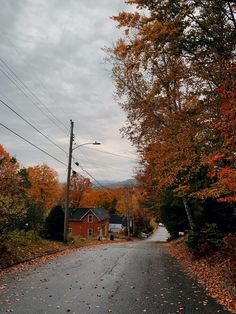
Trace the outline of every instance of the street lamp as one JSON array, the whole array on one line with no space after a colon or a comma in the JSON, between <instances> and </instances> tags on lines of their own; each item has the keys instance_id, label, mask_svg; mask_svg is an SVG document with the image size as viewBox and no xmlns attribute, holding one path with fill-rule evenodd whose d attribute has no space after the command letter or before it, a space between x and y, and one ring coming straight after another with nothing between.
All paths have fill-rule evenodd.
<instances>
[{"instance_id":1,"label":"street lamp","mask_svg":"<svg viewBox=\"0 0 236 314\"><path fill-rule=\"evenodd\" d=\"M64 241L68 240L67 239L67 224L68 218L69 202L70 184L71 169L72 153L74 150L82 146L89 145L101 145L101 143L96 141L94 142L90 142L81 144L76 146L77 147L72 148L74 134L73 136L73 129L74 123L71 119L70 138L69 152L68 163L67 181L66 188L66 197L65 204L64 223Z\"/></svg>"},{"instance_id":2,"label":"street lamp","mask_svg":"<svg viewBox=\"0 0 236 314\"><path fill-rule=\"evenodd\" d=\"M89 142L78 145L76 147L72 148L72 152L73 151L78 148L82 146L89 145L89 144L94 145L101 145L101 143L96 141L94 142Z\"/></svg>"}]
</instances>

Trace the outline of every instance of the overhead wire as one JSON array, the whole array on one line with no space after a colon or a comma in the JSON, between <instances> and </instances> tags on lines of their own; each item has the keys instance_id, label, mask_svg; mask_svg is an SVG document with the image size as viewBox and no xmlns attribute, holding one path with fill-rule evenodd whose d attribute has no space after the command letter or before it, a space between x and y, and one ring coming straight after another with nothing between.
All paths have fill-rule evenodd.
<instances>
[{"instance_id":1,"label":"overhead wire","mask_svg":"<svg viewBox=\"0 0 236 314\"><path fill-rule=\"evenodd\" d=\"M122 158L133 160L137 160L136 158L127 156L125 155L118 154L106 151L101 150L99 149L88 147L83 146L80 148L87 149L97 151L102 153L111 155Z\"/></svg>"},{"instance_id":2,"label":"overhead wire","mask_svg":"<svg viewBox=\"0 0 236 314\"><path fill-rule=\"evenodd\" d=\"M69 154L61 147L57 144L50 138L42 132L32 124L20 114L17 112L10 106L5 102L4 101L0 99L0 102L5 106L19 117L29 125L40 134L50 142L62 151L67 155Z\"/></svg>"},{"instance_id":3,"label":"overhead wire","mask_svg":"<svg viewBox=\"0 0 236 314\"><path fill-rule=\"evenodd\" d=\"M32 146L39 150L53 159L62 164L66 166L67 166L67 164L60 160L43 149L39 147L30 141L28 140L24 137L11 129L2 123L0 121L0 124L1 126L9 131L26 142Z\"/></svg>"},{"instance_id":4,"label":"overhead wire","mask_svg":"<svg viewBox=\"0 0 236 314\"><path fill-rule=\"evenodd\" d=\"M97 183L97 186L99 188L101 187L102 188L108 191L106 192L111 195L112 195L109 191L110 189L109 188L102 185L98 180L94 178L94 176L89 173L83 166L79 165L79 168L83 171ZM96 187L96 184L94 184L95 185Z\"/></svg>"},{"instance_id":5,"label":"overhead wire","mask_svg":"<svg viewBox=\"0 0 236 314\"><path fill-rule=\"evenodd\" d=\"M79 165L79 168L92 178L100 187L105 188L98 180L94 178L94 176L89 173L83 166Z\"/></svg>"},{"instance_id":6,"label":"overhead wire","mask_svg":"<svg viewBox=\"0 0 236 314\"><path fill-rule=\"evenodd\" d=\"M138 160L134 157L129 156L115 153L107 151L104 151L99 149L86 146L81 146L82 149L85 149L97 151L102 153L112 155L118 157L132 160L136 160L136 161ZM78 137L74 137L78 140L76 141L79 142Z\"/></svg>"},{"instance_id":7,"label":"overhead wire","mask_svg":"<svg viewBox=\"0 0 236 314\"><path fill-rule=\"evenodd\" d=\"M7 77L9 81L11 81L15 86L15 87L23 93L26 98L30 100L32 104L38 108L41 112L44 115L56 126L61 129L63 133L68 130L63 123L64 130L58 123L62 123L55 116L39 98L32 92L30 90L26 84L15 74L13 70L10 70L10 67L5 65L10 73L5 71L4 69L0 68L0 70L3 74L3 75ZM39 104L45 108L54 119L54 120L41 108ZM0 61L4 64L5 61L0 58ZM57 122L53 121L56 120Z\"/></svg>"},{"instance_id":8,"label":"overhead wire","mask_svg":"<svg viewBox=\"0 0 236 314\"><path fill-rule=\"evenodd\" d=\"M93 185L97 187L99 189L101 188L99 187L101 186L97 185L101 183L96 184L96 183L93 182ZM83 178L85 178L85 176L83 176L80 172L80 176ZM90 176L88 177L94 178L89 174L88 173L86 174ZM84 171L81 167L81 166L78 167L80 167L82 171ZM76 166L78 166L78 164L77 165L75 161ZM72 171L75 171L76 173L76 171L72 169Z\"/></svg>"},{"instance_id":9,"label":"overhead wire","mask_svg":"<svg viewBox=\"0 0 236 314\"><path fill-rule=\"evenodd\" d=\"M45 107L45 108L54 118L56 120L63 125L66 130L68 130L64 123L55 116L46 106L38 97L35 93L30 90L29 88L21 79L9 65L6 61L1 58L0 59L0 60L2 63L10 72L21 84L36 101L38 102ZM93 150L106 154L112 155L116 157L124 158L133 160L137 160L136 159L131 157L106 151L101 150L93 148L87 147L81 147L83 148L91 150ZM23 91L22 90L22 87L17 85L9 76L9 73L7 73L1 69L0 70L1 72L8 77L9 80L19 89L24 93L24 94L27 98L29 96ZM44 88L45 90L45 87L42 82L41 80L40 82L41 84ZM37 108L41 111L42 111L40 107ZM63 149L62 148L63 152L64 152L67 154ZM50 120L55 124L54 121ZM11 42L12 45L16 48ZM17 52L19 54L18 49ZM46 116L49 118L51 117Z\"/></svg>"},{"instance_id":10,"label":"overhead wire","mask_svg":"<svg viewBox=\"0 0 236 314\"><path fill-rule=\"evenodd\" d=\"M96 151L107 154L117 157L129 159L135 160L136 159L128 156L127 156L106 151L101 150L85 146L81 146L80 148L85 148ZM80 169L89 175L93 180L99 184L99 186L105 189L109 189L108 188L104 186L96 179L83 167L79 164ZM74 157L72 157L74 162L76 163L76 161ZM78 143L79 141L78 139L75 135L75 140L76 138ZM114 167L107 166L110 168L113 168L114 170Z\"/></svg>"},{"instance_id":11,"label":"overhead wire","mask_svg":"<svg viewBox=\"0 0 236 314\"><path fill-rule=\"evenodd\" d=\"M0 68L0 70L29 100L29 95L24 91L26 90L31 96L31 100L36 107L44 114L46 113L36 104L34 100L35 100L43 106L54 119L62 125L68 132L68 129L63 122L58 119L47 107L38 97L35 93L30 90L29 88L21 79L10 67L1 57L0 60L8 70L10 72L6 72ZM28 124L32 127L49 141L56 146L61 150L68 155L66 151L58 145L46 135L41 132L40 130L35 127L28 121L8 105L0 99L1 102ZM15 132L1 123L0 125L8 130L28 143L62 164L66 166L66 164L47 152ZM83 147L92 150L122 158L132 159L135 160L135 158L114 153L100 150L95 148ZM80 166L81 170L88 174L100 187L105 188L102 184L91 175L84 167ZM52 122L58 127L60 127L47 115L46 115L50 120ZM16 81L18 80L21 85ZM12 74L10 77L10 73ZM22 85L24 88L23 90ZM14 76L14 78L11 77Z\"/></svg>"},{"instance_id":12,"label":"overhead wire","mask_svg":"<svg viewBox=\"0 0 236 314\"><path fill-rule=\"evenodd\" d=\"M11 35L13 34L7 33L3 33L1 32L0 36L6 37L8 41L15 51L17 55L22 56L23 54L21 50L17 47L15 43L16 39L16 38ZM45 84L40 78L35 71L31 68L30 70L35 74L35 76L41 85L45 91L49 94L49 92ZM63 114L67 114L69 112L65 112L63 108L61 106L60 109ZM56 104L55 100L52 99L52 101ZM58 120L62 122L62 124L66 125L60 120L60 119ZM13 43L12 38L14 38L14 42ZM5 63L7 63L6 60ZM31 65L33 64L31 63L30 63ZM67 126L66 127L67 129ZM69 131L69 128L68 129Z\"/></svg>"},{"instance_id":13,"label":"overhead wire","mask_svg":"<svg viewBox=\"0 0 236 314\"><path fill-rule=\"evenodd\" d=\"M65 124L54 115L51 111L38 97L34 92L30 90L30 89L19 76L19 75L16 74L14 70L10 67L6 61L4 61L0 56L0 60L5 66L18 80L29 92L48 112L51 116L67 130L69 130L68 129ZM41 83L42 85L42 82Z\"/></svg>"},{"instance_id":14,"label":"overhead wire","mask_svg":"<svg viewBox=\"0 0 236 314\"><path fill-rule=\"evenodd\" d=\"M19 112L23 115L30 121L32 121L30 122L35 125L38 123L31 117L33 116L29 116L28 113L24 112L20 107L7 96L6 95L6 94L1 91L0 90L0 95L4 101L7 101L9 105L10 104L13 107Z\"/></svg>"}]
</instances>

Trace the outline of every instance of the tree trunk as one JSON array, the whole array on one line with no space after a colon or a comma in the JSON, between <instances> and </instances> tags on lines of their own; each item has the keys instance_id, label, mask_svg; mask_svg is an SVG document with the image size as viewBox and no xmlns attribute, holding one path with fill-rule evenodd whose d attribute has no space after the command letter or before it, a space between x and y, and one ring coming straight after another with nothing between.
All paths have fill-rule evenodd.
<instances>
[{"instance_id":1,"label":"tree trunk","mask_svg":"<svg viewBox=\"0 0 236 314\"><path fill-rule=\"evenodd\" d=\"M133 223L132 227L133 225L132 233L134 237L134 235L136 230L135 229L136 225L135 227L135 222L134 215L132 220L133 222Z\"/></svg>"},{"instance_id":2,"label":"tree trunk","mask_svg":"<svg viewBox=\"0 0 236 314\"><path fill-rule=\"evenodd\" d=\"M192 231L194 226L192 217L189 206L188 205L187 201L184 197L183 200L184 205L188 220L188 221L191 229Z\"/></svg>"}]
</instances>

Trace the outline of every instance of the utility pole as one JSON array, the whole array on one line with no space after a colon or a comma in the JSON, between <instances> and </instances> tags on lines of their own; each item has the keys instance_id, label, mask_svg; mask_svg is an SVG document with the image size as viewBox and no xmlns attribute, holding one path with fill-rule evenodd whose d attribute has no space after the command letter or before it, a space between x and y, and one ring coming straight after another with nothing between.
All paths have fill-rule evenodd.
<instances>
[{"instance_id":1,"label":"utility pole","mask_svg":"<svg viewBox=\"0 0 236 314\"><path fill-rule=\"evenodd\" d=\"M72 154L72 147L74 134L73 133L74 122L71 119L70 122L70 136L69 151L68 164L67 175L66 194L65 204L64 223L64 241L67 241L67 225L68 219L69 203L70 185L71 168Z\"/></svg>"},{"instance_id":2,"label":"utility pole","mask_svg":"<svg viewBox=\"0 0 236 314\"><path fill-rule=\"evenodd\" d=\"M128 198L129 194L128 188L126 188L125 193L125 202L127 213L127 234L129 239L130 237L130 213L129 206L129 202Z\"/></svg>"}]
</instances>

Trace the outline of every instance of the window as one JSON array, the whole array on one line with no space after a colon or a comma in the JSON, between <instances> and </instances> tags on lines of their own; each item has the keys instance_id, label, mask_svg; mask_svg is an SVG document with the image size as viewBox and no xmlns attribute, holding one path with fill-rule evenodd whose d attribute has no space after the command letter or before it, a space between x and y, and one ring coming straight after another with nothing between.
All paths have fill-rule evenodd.
<instances>
[{"instance_id":1,"label":"window","mask_svg":"<svg viewBox=\"0 0 236 314\"><path fill-rule=\"evenodd\" d=\"M92 236L93 234L93 229L89 228L88 231L88 236Z\"/></svg>"},{"instance_id":2,"label":"window","mask_svg":"<svg viewBox=\"0 0 236 314\"><path fill-rule=\"evenodd\" d=\"M70 226L68 229L68 233L71 233L72 235L72 228Z\"/></svg>"},{"instance_id":3,"label":"window","mask_svg":"<svg viewBox=\"0 0 236 314\"><path fill-rule=\"evenodd\" d=\"M94 215L90 214L88 216L88 222L91 223L93 222L93 216Z\"/></svg>"}]
</instances>

